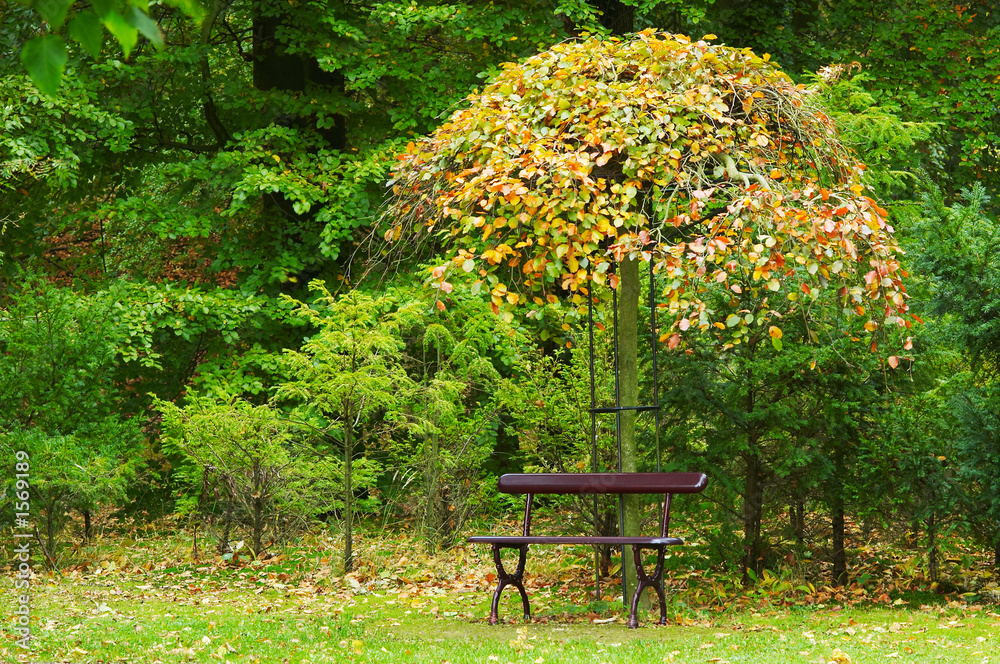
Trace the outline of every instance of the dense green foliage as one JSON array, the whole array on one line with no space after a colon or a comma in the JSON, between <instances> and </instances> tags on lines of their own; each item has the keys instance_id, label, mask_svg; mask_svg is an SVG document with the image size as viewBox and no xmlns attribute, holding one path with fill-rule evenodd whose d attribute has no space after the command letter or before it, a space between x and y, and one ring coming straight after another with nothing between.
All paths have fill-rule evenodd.
<instances>
[{"instance_id":1,"label":"dense green foliage","mask_svg":"<svg viewBox=\"0 0 1000 664\"><path fill-rule=\"evenodd\" d=\"M466 520L503 506L490 490L491 478L508 469L582 470L591 468L586 330L579 324L588 296L596 296L598 403L613 402L610 286L619 286L624 263L654 259L661 414L637 422L635 469L705 469L704 539L711 564L740 565L748 583L790 555L832 563L832 582L850 581L850 520L900 536L927 553L928 578L937 581L941 535L955 528L973 534L1000 559L997 199L1000 18L990 2L760 0L339 1L215 0L176 2L36 0L0 6L0 448L9 468L17 449L31 454L33 503L51 564L59 564L59 541L111 513L175 513L231 556L240 537L255 556L318 518L346 536L359 510L389 527L412 523L430 547L462 539ZM616 508L576 504L581 528L615 529ZM599 421L598 468L615 467L612 420ZM636 394L652 392L650 348L637 347Z\"/></svg>"}]
</instances>

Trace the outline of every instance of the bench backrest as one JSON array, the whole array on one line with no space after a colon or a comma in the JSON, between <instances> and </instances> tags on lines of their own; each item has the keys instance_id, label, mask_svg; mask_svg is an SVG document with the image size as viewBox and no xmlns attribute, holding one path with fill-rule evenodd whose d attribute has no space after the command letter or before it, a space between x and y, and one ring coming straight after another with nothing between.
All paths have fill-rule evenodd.
<instances>
[{"instance_id":1,"label":"bench backrest","mask_svg":"<svg viewBox=\"0 0 1000 664\"><path fill-rule=\"evenodd\" d=\"M631 493L664 494L663 511L660 530L661 536L666 537L669 529L671 496L675 493L692 493L701 492L707 484L707 476L702 473L571 473L567 474L505 474L498 479L498 491L510 494L527 494L522 532L527 537L530 533L532 499L534 494L624 494Z\"/></svg>"},{"instance_id":2,"label":"bench backrest","mask_svg":"<svg viewBox=\"0 0 1000 664\"><path fill-rule=\"evenodd\" d=\"M583 473L561 474L505 474L499 478L498 487L499 492L511 494L618 494L643 493L647 494L690 493L702 492L707 483L707 477L704 473L684 472L672 473Z\"/></svg>"}]
</instances>

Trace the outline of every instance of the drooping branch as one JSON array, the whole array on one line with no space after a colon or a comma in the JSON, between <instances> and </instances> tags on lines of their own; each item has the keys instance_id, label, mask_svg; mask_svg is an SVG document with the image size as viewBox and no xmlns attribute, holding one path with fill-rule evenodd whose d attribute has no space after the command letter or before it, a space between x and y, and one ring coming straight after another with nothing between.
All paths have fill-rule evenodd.
<instances>
[{"instance_id":1,"label":"drooping branch","mask_svg":"<svg viewBox=\"0 0 1000 664\"><path fill-rule=\"evenodd\" d=\"M759 173L753 172L744 172L739 170L733 158L728 153L713 154L713 158L724 166L726 173L730 180L743 182L744 187L749 188L751 180L755 181L765 190L770 192L772 189L770 184L765 176Z\"/></svg>"}]
</instances>

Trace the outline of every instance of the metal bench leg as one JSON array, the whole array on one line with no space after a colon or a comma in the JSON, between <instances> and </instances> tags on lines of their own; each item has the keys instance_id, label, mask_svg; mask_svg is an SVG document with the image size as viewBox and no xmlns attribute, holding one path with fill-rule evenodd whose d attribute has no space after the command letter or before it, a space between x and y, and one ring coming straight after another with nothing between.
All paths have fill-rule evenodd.
<instances>
[{"instance_id":1,"label":"metal bench leg","mask_svg":"<svg viewBox=\"0 0 1000 664\"><path fill-rule=\"evenodd\" d=\"M494 593L491 607L491 611L488 621L490 625L496 625L498 621L498 607L501 594L506 585L513 585L520 592L524 613L525 621L530 621L530 608L527 594L522 582L528 545L504 548L516 548L520 551L516 571L512 574L508 574L503 565L500 554L501 548L498 544L492 544L492 550L498 578L498 585Z\"/></svg>"},{"instance_id":2,"label":"metal bench leg","mask_svg":"<svg viewBox=\"0 0 1000 664\"><path fill-rule=\"evenodd\" d=\"M652 577L647 577L642 563L640 546L633 545L634 562L636 567L638 584L632 600L630 614L627 625L630 628L639 628L637 616L638 605L641 594L647 588L653 588L658 596L660 611L660 619L659 624L666 625L666 606L664 593L660 586L663 570L665 549L664 545L657 546L657 560Z\"/></svg>"}]
</instances>

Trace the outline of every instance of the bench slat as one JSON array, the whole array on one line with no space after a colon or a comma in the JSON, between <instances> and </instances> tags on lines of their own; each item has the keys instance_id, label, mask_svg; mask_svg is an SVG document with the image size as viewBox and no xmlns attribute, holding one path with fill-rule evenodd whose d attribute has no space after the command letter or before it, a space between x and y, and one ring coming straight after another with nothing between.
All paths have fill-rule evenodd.
<instances>
[{"instance_id":1,"label":"bench slat","mask_svg":"<svg viewBox=\"0 0 1000 664\"><path fill-rule=\"evenodd\" d=\"M673 537L623 537L613 536L609 537L587 536L475 536L467 539L467 543L480 543L516 546L526 544L580 544L637 545L683 545L683 540Z\"/></svg>"},{"instance_id":2,"label":"bench slat","mask_svg":"<svg viewBox=\"0 0 1000 664\"><path fill-rule=\"evenodd\" d=\"M702 473L588 473L554 474L540 473L538 474L509 474L501 476L498 482L498 491L510 494L528 493L585 494L605 494L644 493L648 494L683 493L694 493L702 491L707 483L707 476Z\"/></svg>"}]
</instances>

